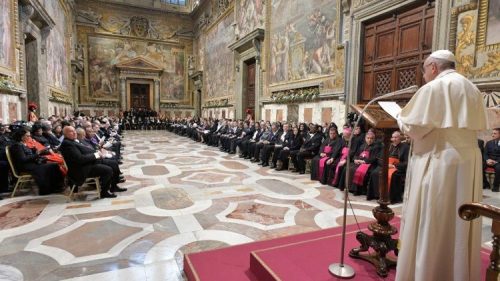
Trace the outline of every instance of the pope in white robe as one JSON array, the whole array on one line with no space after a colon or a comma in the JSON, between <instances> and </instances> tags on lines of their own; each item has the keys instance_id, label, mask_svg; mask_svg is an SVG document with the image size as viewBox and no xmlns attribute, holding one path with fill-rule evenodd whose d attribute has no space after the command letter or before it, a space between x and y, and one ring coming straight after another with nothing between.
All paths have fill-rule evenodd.
<instances>
[{"instance_id":1,"label":"pope in white robe","mask_svg":"<svg viewBox=\"0 0 500 281\"><path fill-rule=\"evenodd\" d=\"M398 122L402 130L412 138L412 155L408 165L400 234L401 247L398 257L396 281L439 281L444 280L465 281L480 280L480 272L481 219L477 219L471 222L462 220L458 215L458 208L465 203L482 201L482 159L477 143L477 131L487 129L486 111L481 94L475 85L454 70L455 56L447 50L440 50L431 54L424 62L424 78L427 83L418 90L399 115Z\"/></svg>"}]
</instances>

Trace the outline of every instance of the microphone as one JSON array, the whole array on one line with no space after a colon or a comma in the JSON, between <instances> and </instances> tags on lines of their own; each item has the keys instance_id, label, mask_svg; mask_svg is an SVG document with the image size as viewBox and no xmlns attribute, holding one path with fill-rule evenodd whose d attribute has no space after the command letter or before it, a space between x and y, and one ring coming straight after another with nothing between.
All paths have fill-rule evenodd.
<instances>
[{"instance_id":1,"label":"microphone","mask_svg":"<svg viewBox=\"0 0 500 281\"><path fill-rule=\"evenodd\" d=\"M369 104L382 99L393 98L391 97L399 96L405 94L412 94L414 93L418 90L418 86L414 85L407 88L398 90L393 92L391 92L375 98L370 101Z\"/></svg>"}]
</instances>

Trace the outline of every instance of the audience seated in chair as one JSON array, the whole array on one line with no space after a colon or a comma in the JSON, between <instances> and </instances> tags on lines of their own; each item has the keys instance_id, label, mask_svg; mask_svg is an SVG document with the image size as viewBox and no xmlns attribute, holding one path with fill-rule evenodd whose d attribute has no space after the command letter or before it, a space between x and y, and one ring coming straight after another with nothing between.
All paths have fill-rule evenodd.
<instances>
[{"instance_id":1,"label":"audience seated in chair","mask_svg":"<svg viewBox=\"0 0 500 281\"><path fill-rule=\"evenodd\" d=\"M283 144L283 148L279 152L279 154L276 158L276 170L279 171L284 170L288 170L289 164L289 157L291 153L295 153L299 152L301 147L303 144L303 137L300 132L299 128L296 126L292 128L292 134L288 137Z\"/></svg>"},{"instance_id":2,"label":"audience seated in chair","mask_svg":"<svg viewBox=\"0 0 500 281\"><path fill-rule=\"evenodd\" d=\"M77 141L76 129L71 126L67 126L63 129L64 139L60 147L60 150L64 157L68 166L68 177L78 186L82 185L87 177L99 177L101 182L101 198L116 198L115 194L109 192L113 175L113 169L110 167L102 163L103 154L87 147Z\"/></svg>"},{"instance_id":3,"label":"audience seated in chair","mask_svg":"<svg viewBox=\"0 0 500 281\"><path fill-rule=\"evenodd\" d=\"M495 172L495 175L492 190L494 192L499 192L500 178L500 128L495 128L492 133L493 139L487 142L485 147L484 156L486 162L487 168L493 168Z\"/></svg>"},{"instance_id":4,"label":"audience seated in chair","mask_svg":"<svg viewBox=\"0 0 500 281\"><path fill-rule=\"evenodd\" d=\"M260 143L257 143L255 148L254 157L257 161L256 162L260 161L259 165L261 165L264 167L269 166L268 160L269 156L266 155L266 159L264 159L264 156L263 151L265 146L270 146L274 147L274 145L278 138L280 137L281 133L281 129L279 124L275 122L271 126L268 132L269 132L267 136L264 139L264 134L263 136L259 142Z\"/></svg>"},{"instance_id":5,"label":"audience seated in chair","mask_svg":"<svg viewBox=\"0 0 500 281\"><path fill-rule=\"evenodd\" d=\"M249 149L251 144L257 142L260 138L263 132L263 128L261 128L261 124L259 122L255 122L254 125L254 130L251 131L250 138L246 139L240 143L239 147L240 153L240 158L249 159L251 159L251 153Z\"/></svg>"},{"instance_id":6,"label":"audience seated in chair","mask_svg":"<svg viewBox=\"0 0 500 281\"><path fill-rule=\"evenodd\" d=\"M339 189L344 190L345 186L345 169L349 152L349 142L351 137L352 131L351 127L347 127L343 129L342 140L343 140L342 145L340 156L336 161L338 163L333 162L332 160L329 164L327 160L327 165L331 165L331 168L329 168L329 174L327 182L334 187L338 187Z\"/></svg>"},{"instance_id":7,"label":"audience seated in chair","mask_svg":"<svg viewBox=\"0 0 500 281\"><path fill-rule=\"evenodd\" d=\"M377 161L377 157L381 148L380 145L375 144L375 135L373 131L368 131L365 135L365 142L358 147L357 151L354 152L349 173L350 181L351 185L349 189L356 195L366 194L366 187L368 180L368 176L371 170L376 167Z\"/></svg>"},{"instance_id":8,"label":"audience seated in chair","mask_svg":"<svg viewBox=\"0 0 500 281\"><path fill-rule=\"evenodd\" d=\"M321 126L317 125L311 124L309 129L310 133L309 139L305 140L302 146L299 151L293 152L290 154L292 162L294 163L295 171L301 174L305 174L306 164L305 160L313 157L318 154L321 144L323 140L323 133L319 130Z\"/></svg>"},{"instance_id":9,"label":"audience seated in chair","mask_svg":"<svg viewBox=\"0 0 500 281\"><path fill-rule=\"evenodd\" d=\"M323 142L319 150L319 155L315 156L312 160L311 165L311 180L319 180L322 184L326 184L328 175L328 170L327 163L330 159L334 159L339 158L341 152L342 142L340 137L338 136L337 127L330 127L328 131L328 136ZM334 162L332 160L330 163Z\"/></svg>"},{"instance_id":10,"label":"audience seated in chair","mask_svg":"<svg viewBox=\"0 0 500 281\"><path fill-rule=\"evenodd\" d=\"M21 128L13 133L13 137L14 143L9 148L12 161L15 168L18 173L27 173L31 174L39 188L39 194L44 195L63 191L64 179L58 164L47 162L47 158L41 155L40 152L35 149L30 149L27 145L28 142L32 140L30 132L26 128Z\"/></svg>"},{"instance_id":11,"label":"audience seated in chair","mask_svg":"<svg viewBox=\"0 0 500 281\"><path fill-rule=\"evenodd\" d=\"M404 189L404 185L409 151L409 145L402 142L403 136L398 130L392 133L391 144L389 150L388 184L389 186L389 199L392 204L402 202ZM370 176L369 184L367 192L367 200L378 199L379 197L379 175L382 163L383 150L379 151L378 163L377 167L371 171Z\"/></svg>"},{"instance_id":12,"label":"audience seated in chair","mask_svg":"<svg viewBox=\"0 0 500 281\"><path fill-rule=\"evenodd\" d=\"M27 137L25 144L27 147L33 150L36 150L37 153L45 158L46 158L47 162L52 162L58 164L62 174L66 176L67 172L67 168L64 163L64 160L61 154L54 152L51 147L47 140L42 136L42 129L41 125L35 123L32 128L31 133L31 137ZM37 141L38 138L45 143L45 145Z\"/></svg>"},{"instance_id":13,"label":"audience seated in chair","mask_svg":"<svg viewBox=\"0 0 500 281\"><path fill-rule=\"evenodd\" d=\"M122 175L122 173L119 167L118 161L114 155L110 152L103 149L96 145L90 140L94 132L90 126L89 126L84 129L82 128L76 128L77 136L77 140L82 144L88 148L93 150L95 152L101 152L104 156L102 160L100 160L102 163L112 168L113 170L113 176L111 184L111 192L122 192L128 189L118 187L118 183L126 182Z\"/></svg>"},{"instance_id":14,"label":"audience seated in chair","mask_svg":"<svg viewBox=\"0 0 500 281\"><path fill-rule=\"evenodd\" d=\"M276 137L274 142L265 145L262 151L261 159L263 163L268 163L272 153L273 157L269 168L276 168L277 161L279 154L283 148L283 146L289 139L293 132L290 129L289 124L285 123L282 127L283 127L279 135Z\"/></svg>"}]
</instances>

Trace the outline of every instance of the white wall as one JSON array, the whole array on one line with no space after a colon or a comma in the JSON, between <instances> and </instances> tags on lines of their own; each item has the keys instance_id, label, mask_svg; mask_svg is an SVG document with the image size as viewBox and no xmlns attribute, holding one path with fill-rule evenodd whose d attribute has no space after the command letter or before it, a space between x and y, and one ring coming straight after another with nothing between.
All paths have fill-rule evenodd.
<instances>
[{"instance_id":1,"label":"white wall","mask_svg":"<svg viewBox=\"0 0 500 281\"><path fill-rule=\"evenodd\" d=\"M332 118L328 122L335 122L340 128L345 122L345 106L344 102L337 100L330 100L328 101L324 101L305 103L299 104L299 122L304 122L304 111L307 107L312 109L312 122L318 124L322 123L322 108L332 108ZM287 105L279 104L265 104L262 109L261 115L264 120L265 116L266 109L271 109L271 122L276 121L276 114L277 110L283 110L283 119L286 120L288 119L288 109Z\"/></svg>"},{"instance_id":2,"label":"white wall","mask_svg":"<svg viewBox=\"0 0 500 281\"><path fill-rule=\"evenodd\" d=\"M234 119L235 115L235 112L233 107L221 107L219 108L206 108L202 109L202 117L207 118L211 117L210 116L211 114L212 118L218 119L222 118L224 114L225 118Z\"/></svg>"},{"instance_id":3,"label":"white wall","mask_svg":"<svg viewBox=\"0 0 500 281\"><path fill-rule=\"evenodd\" d=\"M48 104L48 108L49 116L51 115L64 116L66 115L73 116L74 110L72 106L72 105L61 103L57 103L49 101Z\"/></svg>"}]
</instances>

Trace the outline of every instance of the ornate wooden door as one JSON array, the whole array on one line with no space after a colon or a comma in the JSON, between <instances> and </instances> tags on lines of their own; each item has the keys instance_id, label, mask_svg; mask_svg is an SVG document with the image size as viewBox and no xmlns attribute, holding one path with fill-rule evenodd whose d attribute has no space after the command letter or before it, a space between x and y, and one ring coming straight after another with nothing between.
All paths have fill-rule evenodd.
<instances>
[{"instance_id":1,"label":"ornate wooden door","mask_svg":"<svg viewBox=\"0 0 500 281\"><path fill-rule=\"evenodd\" d=\"M387 15L374 22L366 23L363 30L364 36L364 47L362 71L362 90L360 101L365 102L377 96L415 85L421 86L424 82L422 78L421 64L431 52L434 20L434 3L430 2L417 7L413 7L403 12Z\"/></svg>"},{"instance_id":2,"label":"ornate wooden door","mask_svg":"<svg viewBox=\"0 0 500 281\"><path fill-rule=\"evenodd\" d=\"M148 84L130 84L131 92L131 108L149 108L150 106L150 99L149 101L150 95L150 88L149 90L150 85Z\"/></svg>"},{"instance_id":3,"label":"ornate wooden door","mask_svg":"<svg viewBox=\"0 0 500 281\"><path fill-rule=\"evenodd\" d=\"M256 67L255 60L247 65L246 89L246 92L244 96L244 109L248 109L246 108L252 109L252 112L254 112L255 104L255 89Z\"/></svg>"}]
</instances>

